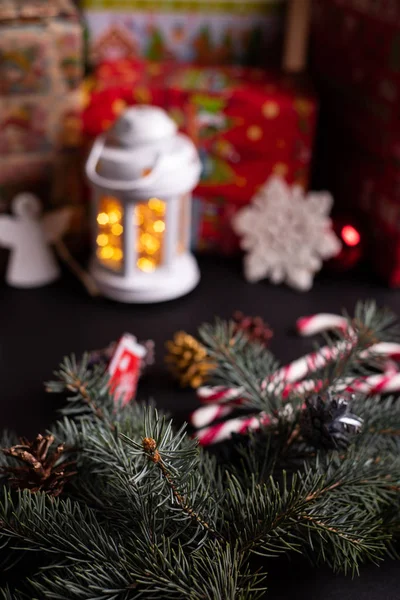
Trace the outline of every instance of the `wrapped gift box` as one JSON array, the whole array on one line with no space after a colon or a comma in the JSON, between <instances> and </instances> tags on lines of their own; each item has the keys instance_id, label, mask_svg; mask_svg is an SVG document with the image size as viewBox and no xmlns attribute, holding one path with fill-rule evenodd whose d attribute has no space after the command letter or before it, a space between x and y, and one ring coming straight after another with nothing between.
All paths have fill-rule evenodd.
<instances>
[{"instance_id":1,"label":"wrapped gift box","mask_svg":"<svg viewBox=\"0 0 400 600\"><path fill-rule=\"evenodd\" d=\"M83 51L82 30L75 7L70 0L3 0L0 4L0 187L4 196L9 189L13 192L19 187L25 188L35 182L47 177L59 150L71 144L71 123L79 123L80 99L79 86L83 76Z\"/></svg>"},{"instance_id":2,"label":"wrapped gift box","mask_svg":"<svg viewBox=\"0 0 400 600\"><path fill-rule=\"evenodd\" d=\"M378 271L393 286L400 286L400 231L398 226L400 211L400 120L399 116L400 88L400 3L396 0L316 0L312 38L312 64L321 93L325 140L322 153L337 205L361 215L365 222L370 243L371 257Z\"/></svg>"},{"instance_id":3,"label":"wrapped gift box","mask_svg":"<svg viewBox=\"0 0 400 600\"><path fill-rule=\"evenodd\" d=\"M83 0L83 7L89 33L91 61L97 63L106 60L139 57L155 60L171 59L202 64L226 64L237 62L248 64L266 64L274 59L279 59L284 17L285 0Z\"/></svg>"},{"instance_id":4,"label":"wrapped gift box","mask_svg":"<svg viewBox=\"0 0 400 600\"><path fill-rule=\"evenodd\" d=\"M231 252L237 249L238 245L230 226L231 217L242 206L249 202L257 190L272 173L279 174L291 182L296 182L306 187L308 182L317 109L316 100L308 87L285 77L258 69L235 67L213 68L121 61L117 63L104 63L97 68L92 84L92 89L84 115L84 132L91 139L110 126L118 114L128 105L136 103L151 103L167 109L183 131L189 134L197 145L203 165L202 180L195 192L193 228L194 245L198 249L210 249Z\"/></svg>"}]
</instances>

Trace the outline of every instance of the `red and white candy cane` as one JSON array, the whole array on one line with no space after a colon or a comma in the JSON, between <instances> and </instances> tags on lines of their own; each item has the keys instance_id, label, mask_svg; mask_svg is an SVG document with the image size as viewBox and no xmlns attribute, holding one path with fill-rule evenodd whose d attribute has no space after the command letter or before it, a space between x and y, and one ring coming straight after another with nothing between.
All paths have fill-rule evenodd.
<instances>
[{"instance_id":1,"label":"red and white candy cane","mask_svg":"<svg viewBox=\"0 0 400 600\"><path fill-rule=\"evenodd\" d=\"M203 386L197 389L197 396L203 404L216 403L220 404L229 403L239 398L243 395L244 391L243 388L238 387L230 388L222 386Z\"/></svg>"},{"instance_id":2,"label":"red and white candy cane","mask_svg":"<svg viewBox=\"0 0 400 600\"><path fill-rule=\"evenodd\" d=\"M380 342L371 346L365 350L360 353L360 358L365 359L371 358L375 356L385 357L389 359L396 360L400 360L400 344L392 342Z\"/></svg>"},{"instance_id":3,"label":"red and white candy cane","mask_svg":"<svg viewBox=\"0 0 400 600\"><path fill-rule=\"evenodd\" d=\"M296 322L296 331L302 336L310 336L330 330L334 330L337 329L343 331L347 331L349 327L349 322L345 317L334 314L326 313L318 313L316 314L299 318Z\"/></svg>"},{"instance_id":4,"label":"red and white candy cane","mask_svg":"<svg viewBox=\"0 0 400 600\"><path fill-rule=\"evenodd\" d=\"M326 313L322 313L299 319L296 327L301 335L310 335L331 329L340 329L349 333L348 339L339 341L336 345L323 347L316 352L310 353L279 369L261 382L261 389L281 394L287 401L294 393L318 392L324 385L323 380L303 380L305 376L324 367L342 353L351 351L357 339L349 327L348 321L343 317ZM208 405L195 410L191 418L193 426L200 429L198 433L201 444L206 445L227 439L233 432L240 433L260 426L260 415L256 417L239 417L206 427L208 425L231 414L243 401L243 389L219 387L203 387L198 390L199 399ZM381 393L400 392L400 376L397 365L394 361L400 359L400 344L388 342L380 342L360 353L360 358L365 360L375 357L383 357L387 359L383 365L384 373L376 375L358 378L348 378L335 384L336 391L349 391L360 392L371 395ZM261 419L271 419L265 413Z\"/></svg>"},{"instance_id":5,"label":"red and white candy cane","mask_svg":"<svg viewBox=\"0 0 400 600\"><path fill-rule=\"evenodd\" d=\"M235 406L215 404L210 404L199 408L192 412L190 419L191 424L197 429L203 428L213 422L223 418L229 415L235 410Z\"/></svg>"},{"instance_id":6,"label":"red and white candy cane","mask_svg":"<svg viewBox=\"0 0 400 600\"><path fill-rule=\"evenodd\" d=\"M266 425L272 422L272 418L265 413L261 413L257 416L241 417L229 419L224 422L200 429L196 434L199 440L200 445L207 446L229 439L233 433L242 434L246 433L251 430L255 430L259 429L261 425ZM388 375L384 373L375 375L363 377L357 379L349 378L337 383L334 387L337 391L345 391L365 394L370 395L400 392L400 373ZM314 381L300 382L308 385L308 391L316 391L324 385L322 381ZM297 387L295 383L293 390Z\"/></svg>"},{"instance_id":7,"label":"red and white candy cane","mask_svg":"<svg viewBox=\"0 0 400 600\"><path fill-rule=\"evenodd\" d=\"M214 403L199 407L193 411L190 417L190 423L197 429L205 427L218 420L226 417L237 409L238 406L243 405L243 398L238 398L230 403L220 404ZM309 392L315 392L323 387L323 381L306 380L289 384L282 383L274 388L276 393L282 393L283 398L287 401L293 393L302 394Z\"/></svg>"},{"instance_id":8,"label":"red and white candy cane","mask_svg":"<svg viewBox=\"0 0 400 600\"><path fill-rule=\"evenodd\" d=\"M384 373L355 379L343 383L347 383L345 390L351 392L360 393L368 395L396 393L400 391L400 373L392 374Z\"/></svg>"},{"instance_id":9,"label":"red and white candy cane","mask_svg":"<svg viewBox=\"0 0 400 600\"><path fill-rule=\"evenodd\" d=\"M205 446L214 444L229 439L233 433L243 434L250 430L254 430L259 429L261 425L268 425L271 421L271 417L265 413L261 413L256 416L245 417L240 417L228 420L199 430L196 435L200 445Z\"/></svg>"},{"instance_id":10,"label":"red and white candy cane","mask_svg":"<svg viewBox=\"0 0 400 600\"><path fill-rule=\"evenodd\" d=\"M338 358L340 355L351 351L356 342L356 338L351 337L350 339L340 341L336 344L332 346L323 346L318 351L310 353L298 359L279 369L274 373L264 379L261 386L264 390L271 382L282 381L289 383L295 382L303 379L306 375L324 368L330 362Z\"/></svg>"}]
</instances>

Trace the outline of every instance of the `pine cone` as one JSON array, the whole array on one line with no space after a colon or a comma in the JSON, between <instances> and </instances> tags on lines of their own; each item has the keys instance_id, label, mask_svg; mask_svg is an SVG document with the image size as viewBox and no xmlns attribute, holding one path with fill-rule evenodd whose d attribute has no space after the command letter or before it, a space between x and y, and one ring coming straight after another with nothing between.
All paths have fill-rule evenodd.
<instances>
[{"instance_id":1,"label":"pine cone","mask_svg":"<svg viewBox=\"0 0 400 600\"><path fill-rule=\"evenodd\" d=\"M234 333L242 332L246 334L247 338L251 341L257 341L266 346L270 343L269 342L273 336L273 331L265 321L260 317L253 317L244 315L241 311L236 311L233 315L233 320L235 324Z\"/></svg>"},{"instance_id":2,"label":"pine cone","mask_svg":"<svg viewBox=\"0 0 400 600\"><path fill-rule=\"evenodd\" d=\"M316 448L335 449L345 449L350 444L352 436L360 431L362 424L362 419L351 413L349 406L349 399L343 395L333 398L329 392L325 396L313 395L305 401L306 406L301 417L300 426L304 439Z\"/></svg>"},{"instance_id":3,"label":"pine cone","mask_svg":"<svg viewBox=\"0 0 400 600\"><path fill-rule=\"evenodd\" d=\"M75 469L76 465L75 461L67 461L64 444L60 444L50 452L55 437L51 435L43 436L39 434L33 442L21 439L21 444L2 450L5 455L12 457L23 463L23 466L3 466L1 470L8 478L9 485L14 489L28 489L33 493L43 491L54 497L58 496L63 490L65 484L69 478L76 474Z\"/></svg>"},{"instance_id":4,"label":"pine cone","mask_svg":"<svg viewBox=\"0 0 400 600\"><path fill-rule=\"evenodd\" d=\"M191 387L196 389L205 383L214 366L207 354L206 348L197 340L192 336L183 331L175 333L174 338L166 343L168 353L165 359L174 378L178 380L182 387Z\"/></svg>"}]
</instances>

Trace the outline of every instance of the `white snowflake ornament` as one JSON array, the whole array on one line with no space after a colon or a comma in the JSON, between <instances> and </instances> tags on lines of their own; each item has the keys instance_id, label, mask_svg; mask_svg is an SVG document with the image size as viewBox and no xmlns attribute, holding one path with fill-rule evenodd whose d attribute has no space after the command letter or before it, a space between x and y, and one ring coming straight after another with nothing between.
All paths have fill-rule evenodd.
<instances>
[{"instance_id":1,"label":"white snowflake ornament","mask_svg":"<svg viewBox=\"0 0 400 600\"><path fill-rule=\"evenodd\" d=\"M279 177L273 176L262 186L249 205L240 210L235 216L232 223L234 230L241 238L241 248L247 252L244 261L244 271L246 279L250 282L255 282L268 277L274 284L285 282L290 286L301 291L307 291L312 287L314 274L320 270L323 261L335 256L340 252L341 243L333 231L329 215L333 201L332 196L326 192L311 192L305 195L303 189L298 185L291 186Z\"/></svg>"}]
</instances>

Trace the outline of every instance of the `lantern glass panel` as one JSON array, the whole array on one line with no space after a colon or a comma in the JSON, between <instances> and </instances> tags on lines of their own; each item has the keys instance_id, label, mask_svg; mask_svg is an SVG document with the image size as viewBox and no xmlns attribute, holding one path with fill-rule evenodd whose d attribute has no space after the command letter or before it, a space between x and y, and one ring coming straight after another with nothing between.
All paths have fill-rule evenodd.
<instances>
[{"instance_id":1,"label":"lantern glass panel","mask_svg":"<svg viewBox=\"0 0 400 600\"><path fill-rule=\"evenodd\" d=\"M123 263L123 209L119 200L113 196L102 196L99 201L97 219L97 235L96 239L97 251L97 258L102 265L108 268L116 271L120 271Z\"/></svg>"},{"instance_id":2,"label":"lantern glass panel","mask_svg":"<svg viewBox=\"0 0 400 600\"><path fill-rule=\"evenodd\" d=\"M184 253L187 249L188 239L188 233L190 214L190 194L183 194L179 199L179 226L177 244L177 255Z\"/></svg>"},{"instance_id":3,"label":"lantern glass panel","mask_svg":"<svg viewBox=\"0 0 400 600\"><path fill-rule=\"evenodd\" d=\"M137 266L141 271L148 272L154 271L161 263L163 259L166 224L166 203L158 198L152 198L145 202L138 203L135 207L136 244Z\"/></svg>"}]
</instances>

